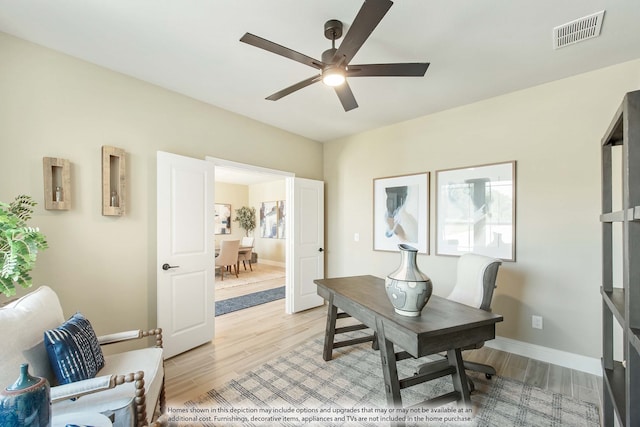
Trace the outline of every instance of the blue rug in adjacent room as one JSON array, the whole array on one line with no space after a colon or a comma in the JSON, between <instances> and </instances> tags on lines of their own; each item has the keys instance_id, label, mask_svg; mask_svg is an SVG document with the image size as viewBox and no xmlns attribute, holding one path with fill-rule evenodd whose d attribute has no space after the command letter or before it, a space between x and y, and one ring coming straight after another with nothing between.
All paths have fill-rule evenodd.
<instances>
[{"instance_id":1,"label":"blue rug in adjacent room","mask_svg":"<svg viewBox=\"0 0 640 427\"><path fill-rule=\"evenodd\" d=\"M285 298L285 286L283 286L278 288L270 289L215 302L215 316L218 316L262 304Z\"/></svg>"}]
</instances>

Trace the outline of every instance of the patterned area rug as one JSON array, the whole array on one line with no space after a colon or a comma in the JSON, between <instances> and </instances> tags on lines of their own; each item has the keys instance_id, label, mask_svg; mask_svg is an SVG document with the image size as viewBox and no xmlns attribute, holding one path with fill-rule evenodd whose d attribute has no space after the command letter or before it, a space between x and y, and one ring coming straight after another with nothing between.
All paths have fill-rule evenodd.
<instances>
[{"instance_id":1,"label":"patterned area rug","mask_svg":"<svg viewBox=\"0 0 640 427\"><path fill-rule=\"evenodd\" d=\"M297 350L280 357L246 373L217 389L210 391L196 400L187 402L181 410L184 415L175 414L173 425L183 425L184 416L201 417L200 423L205 426L299 426L303 425L328 426L384 426L401 416L408 426L581 426L600 426L599 409L597 405L540 389L517 381L495 376L489 381L482 375L469 374L476 386L476 391L471 394L472 408L458 408L454 402L439 408L421 406L402 413L388 411L386 403L379 354L365 344L334 350L334 359L326 363L322 358L322 337L306 343ZM402 390L403 405L407 407L453 390L450 377L443 378ZM409 359L397 363L401 379L412 375L418 365L426 360L417 361Z\"/></svg>"},{"instance_id":2,"label":"patterned area rug","mask_svg":"<svg viewBox=\"0 0 640 427\"><path fill-rule=\"evenodd\" d=\"M216 289L223 289L251 284L268 280L277 279L281 279L284 284L285 270L283 267L272 266L267 264L259 264L254 263L252 267L253 271L244 269L241 263L240 268L240 272L237 279L234 274L225 273L224 280L220 280L219 274L216 277Z\"/></svg>"},{"instance_id":3,"label":"patterned area rug","mask_svg":"<svg viewBox=\"0 0 640 427\"><path fill-rule=\"evenodd\" d=\"M285 298L285 286L270 289L227 299L215 302L215 316L223 315L232 312L277 300Z\"/></svg>"}]
</instances>

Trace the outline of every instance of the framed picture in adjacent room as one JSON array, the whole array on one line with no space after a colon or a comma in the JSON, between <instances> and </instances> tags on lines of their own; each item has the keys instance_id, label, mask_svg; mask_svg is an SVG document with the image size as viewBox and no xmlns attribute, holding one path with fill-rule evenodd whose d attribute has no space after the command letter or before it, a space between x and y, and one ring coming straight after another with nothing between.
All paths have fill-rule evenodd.
<instances>
[{"instance_id":1,"label":"framed picture in adjacent room","mask_svg":"<svg viewBox=\"0 0 640 427\"><path fill-rule=\"evenodd\" d=\"M277 237L280 239L286 239L286 204L284 200L280 200L282 201L278 201L278 214Z\"/></svg>"},{"instance_id":2,"label":"framed picture in adjacent room","mask_svg":"<svg viewBox=\"0 0 640 427\"><path fill-rule=\"evenodd\" d=\"M260 236L264 238L278 238L278 201L273 201L271 202L262 202L261 205L259 214L260 222Z\"/></svg>"},{"instance_id":3,"label":"framed picture in adjacent room","mask_svg":"<svg viewBox=\"0 0 640 427\"><path fill-rule=\"evenodd\" d=\"M429 172L415 174L373 179L373 214L373 244L374 250L389 251L399 251L398 244L407 244L417 249L419 253L429 254Z\"/></svg>"},{"instance_id":4,"label":"framed picture in adjacent room","mask_svg":"<svg viewBox=\"0 0 640 427\"><path fill-rule=\"evenodd\" d=\"M231 204L215 204L214 225L215 234L231 234Z\"/></svg>"},{"instance_id":5,"label":"framed picture in adjacent room","mask_svg":"<svg viewBox=\"0 0 640 427\"><path fill-rule=\"evenodd\" d=\"M515 233L516 161L436 171L436 254L455 256L470 252L489 256L508 261L515 261Z\"/></svg>"}]
</instances>

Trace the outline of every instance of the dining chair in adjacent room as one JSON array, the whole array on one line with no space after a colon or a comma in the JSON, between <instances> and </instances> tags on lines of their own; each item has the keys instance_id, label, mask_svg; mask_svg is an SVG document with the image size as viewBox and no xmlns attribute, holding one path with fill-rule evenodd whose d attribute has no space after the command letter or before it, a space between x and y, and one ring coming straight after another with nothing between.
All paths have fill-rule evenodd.
<instances>
[{"instance_id":1,"label":"dining chair in adjacent room","mask_svg":"<svg viewBox=\"0 0 640 427\"><path fill-rule=\"evenodd\" d=\"M248 262L252 272L252 264L251 262L254 243L254 237L243 237L240 244L241 248L251 248L247 250L243 250L243 252L239 253L238 257L238 261L242 261L245 271L246 269L246 262Z\"/></svg>"},{"instance_id":2,"label":"dining chair in adjacent room","mask_svg":"<svg viewBox=\"0 0 640 427\"><path fill-rule=\"evenodd\" d=\"M240 245L240 240L223 240L220 244L220 250L219 254L215 259L215 266L220 269L221 280L224 280L224 272L228 269L234 268L236 277L238 277L238 252Z\"/></svg>"}]
</instances>

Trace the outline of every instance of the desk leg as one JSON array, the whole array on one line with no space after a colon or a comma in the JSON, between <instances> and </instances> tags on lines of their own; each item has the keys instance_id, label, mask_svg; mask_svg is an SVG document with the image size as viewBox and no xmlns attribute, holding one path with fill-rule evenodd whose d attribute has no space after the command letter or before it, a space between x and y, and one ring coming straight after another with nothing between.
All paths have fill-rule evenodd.
<instances>
[{"instance_id":1,"label":"desk leg","mask_svg":"<svg viewBox=\"0 0 640 427\"><path fill-rule=\"evenodd\" d=\"M376 329L379 348L385 385L385 391L388 408L402 408L402 403L400 391L400 385L398 375L395 353L393 343L385 338L384 328L381 318L376 318Z\"/></svg>"},{"instance_id":2,"label":"desk leg","mask_svg":"<svg viewBox=\"0 0 640 427\"><path fill-rule=\"evenodd\" d=\"M454 349L447 352L449 364L450 365L456 368L456 372L451 375L454 387L454 388L460 395L460 399L458 402L467 407L471 407L471 403L469 389L463 361L460 349Z\"/></svg>"},{"instance_id":3,"label":"desk leg","mask_svg":"<svg viewBox=\"0 0 640 427\"><path fill-rule=\"evenodd\" d=\"M326 362L332 360L332 356L333 346L335 335L335 329L337 317L337 307L333 305L334 294L332 292L329 297L328 304L327 322L326 324L324 345L323 352L323 358Z\"/></svg>"}]
</instances>

